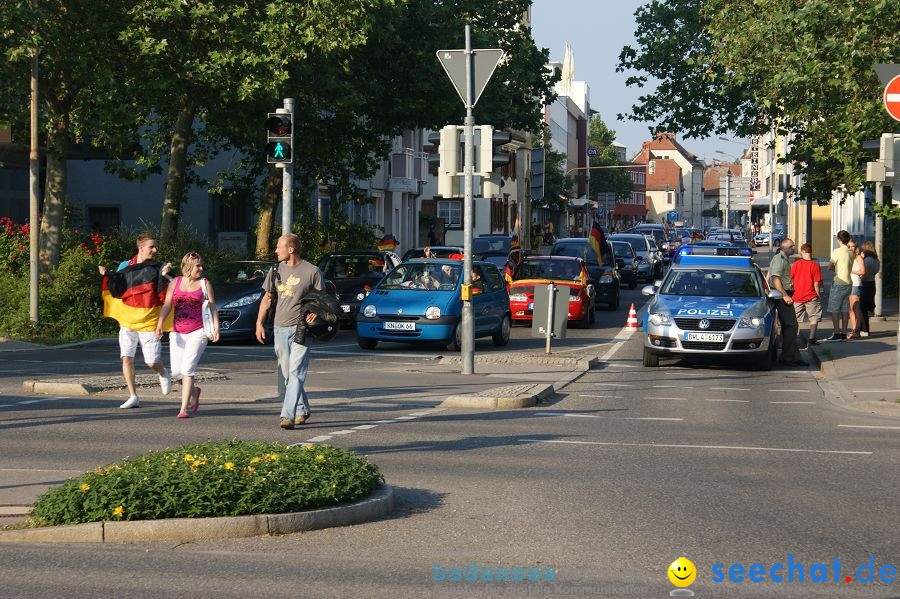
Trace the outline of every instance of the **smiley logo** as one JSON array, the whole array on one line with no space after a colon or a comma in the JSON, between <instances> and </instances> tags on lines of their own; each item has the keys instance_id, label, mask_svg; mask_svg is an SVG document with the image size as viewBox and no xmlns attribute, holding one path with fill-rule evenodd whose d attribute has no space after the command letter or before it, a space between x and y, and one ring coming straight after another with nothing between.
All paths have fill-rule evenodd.
<instances>
[{"instance_id":1,"label":"smiley logo","mask_svg":"<svg viewBox=\"0 0 900 599\"><path fill-rule=\"evenodd\" d=\"M697 571L693 563L685 557L680 557L671 564L668 569L668 576L673 585L680 587L686 587L693 583L696 577Z\"/></svg>"}]
</instances>

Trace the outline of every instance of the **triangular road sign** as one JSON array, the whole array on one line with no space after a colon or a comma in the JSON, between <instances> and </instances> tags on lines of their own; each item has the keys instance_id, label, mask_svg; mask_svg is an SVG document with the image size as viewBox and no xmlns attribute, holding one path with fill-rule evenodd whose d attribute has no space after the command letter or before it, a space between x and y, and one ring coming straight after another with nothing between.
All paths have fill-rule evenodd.
<instances>
[{"instance_id":1,"label":"triangular road sign","mask_svg":"<svg viewBox=\"0 0 900 599\"><path fill-rule=\"evenodd\" d=\"M473 107L477 102L497 66L504 56L504 51L500 49L477 49L472 51L474 55L473 81ZM466 59L465 50L439 50L436 54L441 64L451 81L464 104L467 105L466 92Z\"/></svg>"}]
</instances>

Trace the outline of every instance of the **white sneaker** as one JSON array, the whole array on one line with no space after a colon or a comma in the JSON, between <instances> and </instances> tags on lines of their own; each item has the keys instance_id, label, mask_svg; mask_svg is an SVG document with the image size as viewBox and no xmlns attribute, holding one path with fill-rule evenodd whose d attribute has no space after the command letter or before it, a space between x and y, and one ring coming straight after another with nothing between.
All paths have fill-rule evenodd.
<instances>
[{"instance_id":1,"label":"white sneaker","mask_svg":"<svg viewBox=\"0 0 900 599\"><path fill-rule=\"evenodd\" d=\"M140 407L140 399L136 396L131 396L128 400L118 407L122 409L135 408Z\"/></svg>"},{"instance_id":2,"label":"white sneaker","mask_svg":"<svg viewBox=\"0 0 900 599\"><path fill-rule=\"evenodd\" d=\"M869 332L865 331L860 331L860 337L869 337Z\"/></svg>"},{"instance_id":3,"label":"white sneaker","mask_svg":"<svg viewBox=\"0 0 900 599\"><path fill-rule=\"evenodd\" d=\"M172 387L172 383L168 369L164 369L163 374L159 376L159 380L161 388L162 393L164 396L168 395L171 391Z\"/></svg>"}]
</instances>

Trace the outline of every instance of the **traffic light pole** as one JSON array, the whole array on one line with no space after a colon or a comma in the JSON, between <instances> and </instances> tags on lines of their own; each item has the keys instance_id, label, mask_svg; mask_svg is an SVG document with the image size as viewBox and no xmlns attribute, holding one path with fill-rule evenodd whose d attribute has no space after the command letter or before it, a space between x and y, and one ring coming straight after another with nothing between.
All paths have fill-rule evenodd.
<instances>
[{"instance_id":1,"label":"traffic light pole","mask_svg":"<svg viewBox=\"0 0 900 599\"><path fill-rule=\"evenodd\" d=\"M283 166L282 205L282 235L288 234L292 232L292 211L293 189L293 164L294 160L293 151L291 147L291 161ZM291 115L291 125L293 133L293 117L295 100L292 98L284 98L284 110Z\"/></svg>"},{"instance_id":2,"label":"traffic light pole","mask_svg":"<svg viewBox=\"0 0 900 599\"><path fill-rule=\"evenodd\" d=\"M39 213L39 165L38 132L38 53L37 46L32 46L31 76L30 134L29 175L29 269L29 315L32 323L37 323L39 319L39 311L38 307L39 299L38 289L39 283L39 258L38 253L40 224Z\"/></svg>"},{"instance_id":3,"label":"traffic light pole","mask_svg":"<svg viewBox=\"0 0 900 599\"><path fill-rule=\"evenodd\" d=\"M471 25L465 24L466 115L464 125L464 260L463 283L467 292L463 296L461 319L461 339L462 375L474 375L474 327L471 297L473 232L473 183L474 161L474 117L473 113L474 99L474 57L471 40Z\"/></svg>"}]
</instances>

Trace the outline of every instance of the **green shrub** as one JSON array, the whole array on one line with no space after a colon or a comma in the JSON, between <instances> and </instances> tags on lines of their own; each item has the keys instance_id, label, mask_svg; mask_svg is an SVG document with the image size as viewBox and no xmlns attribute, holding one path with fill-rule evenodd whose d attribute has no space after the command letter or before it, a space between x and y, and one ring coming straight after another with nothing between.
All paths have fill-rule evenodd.
<instances>
[{"instance_id":1,"label":"green shrub","mask_svg":"<svg viewBox=\"0 0 900 599\"><path fill-rule=\"evenodd\" d=\"M33 522L47 525L70 524L106 520L135 520L189 517L207 517L292 512L349 502L363 498L382 485L383 479L377 466L351 452L327 446L312 445L289 447L282 444L232 440L189 445L150 453L91 471L50 490L38 498L33 509Z\"/></svg>"}]
</instances>

